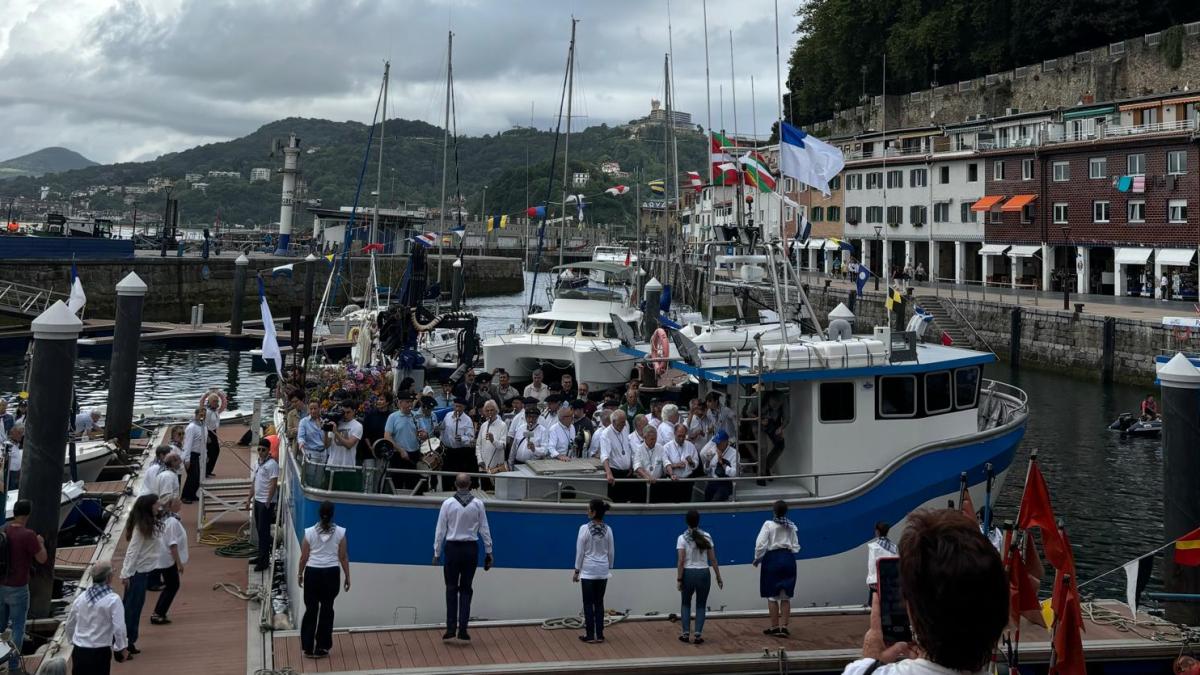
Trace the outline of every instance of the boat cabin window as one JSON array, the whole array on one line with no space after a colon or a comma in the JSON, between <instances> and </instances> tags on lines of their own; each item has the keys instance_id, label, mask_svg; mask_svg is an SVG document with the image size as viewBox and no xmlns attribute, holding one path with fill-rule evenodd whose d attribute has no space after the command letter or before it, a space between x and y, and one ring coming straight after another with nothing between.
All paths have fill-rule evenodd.
<instances>
[{"instance_id":1,"label":"boat cabin window","mask_svg":"<svg viewBox=\"0 0 1200 675\"><path fill-rule=\"evenodd\" d=\"M596 323L592 322L582 322L580 325L580 335L583 337L600 337L600 329Z\"/></svg>"},{"instance_id":2,"label":"boat cabin window","mask_svg":"<svg viewBox=\"0 0 1200 675\"><path fill-rule=\"evenodd\" d=\"M557 321L554 326L552 334L558 336L574 336L577 334L578 326L578 322L570 321Z\"/></svg>"},{"instance_id":3,"label":"boat cabin window","mask_svg":"<svg viewBox=\"0 0 1200 675\"><path fill-rule=\"evenodd\" d=\"M929 414L933 414L947 412L952 408L951 375L948 371L929 373L924 376L925 392L925 411Z\"/></svg>"},{"instance_id":4,"label":"boat cabin window","mask_svg":"<svg viewBox=\"0 0 1200 675\"><path fill-rule=\"evenodd\" d=\"M879 377L877 382L879 415L884 418L911 417L915 416L917 404L917 384L916 377L911 375Z\"/></svg>"},{"instance_id":5,"label":"boat cabin window","mask_svg":"<svg viewBox=\"0 0 1200 675\"><path fill-rule=\"evenodd\" d=\"M855 420L855 382L822 382L819 386L819 418L822 423L848 422Z\"/></svg>"},{"instance_id":6,"label":"boat cabin window","mask_svg":"<svg viewBox=\"0 0 1200 675\"><path fill-rule=\"evenodd\" d=\"M980 383L980 370L978 366L957 369L954 371L955 381L955 404L958 409L967 409L972 408L976 405Z\"/></svg>"},{"instance_id":7,"label":"boat cabin window","mask_svg":"<svg viewBox=\"0 0 1200 675\"><path fill-rule=\"evenodd\" d=\"M550 334L553 325L553 321L542 319L534 320L531 332L534 334Z\"/></svg>"}]
</instances>

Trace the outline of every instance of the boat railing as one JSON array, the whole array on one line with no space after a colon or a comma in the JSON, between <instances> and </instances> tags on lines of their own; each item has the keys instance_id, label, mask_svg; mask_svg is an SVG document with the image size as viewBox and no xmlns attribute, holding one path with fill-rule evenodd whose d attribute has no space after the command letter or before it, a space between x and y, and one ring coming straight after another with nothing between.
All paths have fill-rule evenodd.
<instances>
[{"instance_id":1,"label":"boat railing","mask_svg":"<svg viewBox=\"0 0 1200 675\"><path fill-rule=\"evenodd\" d=\"M1003 382L985 379L982 383L978 411L980 431L1002 426L1008 423L1019 415L1024 414L1028 408L1028 396L1022 389Z\"/></svg>"}]
</instances>

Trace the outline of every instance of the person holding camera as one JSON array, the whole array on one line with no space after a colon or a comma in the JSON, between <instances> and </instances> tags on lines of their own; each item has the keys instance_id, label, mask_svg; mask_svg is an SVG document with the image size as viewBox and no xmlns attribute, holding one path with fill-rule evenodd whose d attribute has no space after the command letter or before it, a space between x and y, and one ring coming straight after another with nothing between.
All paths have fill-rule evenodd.
<instances>
[{"instance_id":1,"label":"person holding camera","mask_svg":"<svg viewBox=\"0 0 1200 675\"><path fill-rule=\"evenodd\" d=\"M914 643L899 642L889 645L884 640L880 596L891 593L881 578L879 592L873 596L870 628L863 638L863 658L846 665L842 675L942 675L947 672L988 673L992 653L1008 622L1008 586L1001 558L973 521L957 510L931 509L909 513L906 529L899 546L899 592L906 607Z\"/></svg>"},{"instance_id":2,"label":"person holding camera","mask_svg":"<svg viewBox=\"0 0 1200 675\"><path fill-rule=\"evenodd\" d=\"M329 447L328 466L352 467L356 466L356 454L359 441L363 436L363 426L356 418L356 412L354 404L346 400L341 404L342 418L338 423L327 421L322 429L333 437Z\"/></svg>"}]
</instances>

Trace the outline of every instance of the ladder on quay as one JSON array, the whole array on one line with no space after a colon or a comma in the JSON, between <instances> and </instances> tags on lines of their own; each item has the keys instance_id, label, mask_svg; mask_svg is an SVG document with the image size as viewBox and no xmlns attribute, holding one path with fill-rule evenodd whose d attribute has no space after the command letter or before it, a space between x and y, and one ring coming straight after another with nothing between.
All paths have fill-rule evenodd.
<instances>
[{"instance_id":1,"label":"ladder on quay","mask_svg":"<svg viewBox=\"0 0 1200 675\"><path fill-rule=\"evenodd\" d=\"M47 289L43 289L10 281L0 281L0 314L22 318L36 318L58 300L67 301L69 295Z\"/></svg>"}]
</instances>

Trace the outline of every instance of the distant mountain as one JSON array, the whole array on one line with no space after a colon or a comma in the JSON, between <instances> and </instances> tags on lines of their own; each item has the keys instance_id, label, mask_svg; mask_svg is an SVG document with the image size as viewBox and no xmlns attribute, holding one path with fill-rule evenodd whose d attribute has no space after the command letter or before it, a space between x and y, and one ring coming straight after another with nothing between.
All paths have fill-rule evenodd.
<instances>
[{"instance_id":1,"label":"distant mountain","mask_svg":"<svg viewBox=\"0 0 1200 675\"><path fill-rule=\"evenodd\" d=\"M76 152L62 147L49 147L15 158L0 162L0 179L11 178L21 176L35 176L97 166L96 162L90 160Z\"/></svg>"},{"instance_id":2,"label":"distant mountain","mask_svg":"<svg viewBox=\"0 0 1200 675\"><path fill-rule=\"evenodd\" d=\"M289 118L269 123L244 137L163 155L152 161L93 166L42 177L0 181L0 197L36 197L42 184L63 196L94 186L146 186L151 178L161 177L177 181L172 195L180 200L181 223L212 223L219 212L223 223L268 224L278 220L281 185L282 152L270 153L276 141L284 145L290 132L301 137L300 173L307 184L307 199L319 199L326 208L353 204L371 127L360 122ZM459 138L450 151L447 198L461 192L469 212L479 213L485 185L488 214L516 214L547 199L549 165L555 146L554 132L516 127L498 134ZM632 223L636 215L631 194L613 198L602 194L605 188L619 183L634 186L633 176L609 177L599 170L602 162L616 162L628 173L642 167L644 181L665 177L663 128L600 125L572 133L570 144L572 172L590 173L588 185L568 192L595 196L586 212L598 222ZM443 129L423 122L396 119L387 121L381 189L383 207L427 205L435 208L440 202L442 182ZM694 130L677 134L679 171L703 171L709 154L704 136ZM374 205L379 135L377 127L359 199L360 206ZM118 192L99 192L87 200L90 209L128 209L125 196ZM161 213L166 195L162 192L137 196L140 213ZM561 200L561 142L550 200ZM270 181L249 182L252 168L271 169ZM184 182L186 174L200 174L207 186L201 190ZM209 171L239 172L240 178L209 176ZM298 216L298 228L305 229L306 214Z\"/></svg>"}]
</instances>

